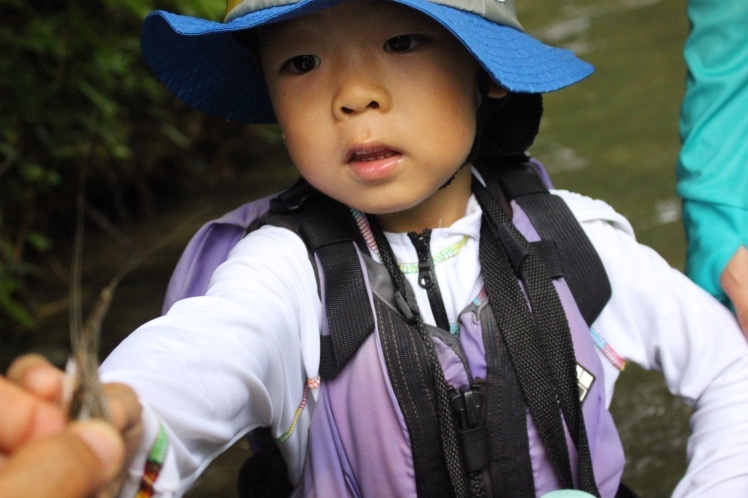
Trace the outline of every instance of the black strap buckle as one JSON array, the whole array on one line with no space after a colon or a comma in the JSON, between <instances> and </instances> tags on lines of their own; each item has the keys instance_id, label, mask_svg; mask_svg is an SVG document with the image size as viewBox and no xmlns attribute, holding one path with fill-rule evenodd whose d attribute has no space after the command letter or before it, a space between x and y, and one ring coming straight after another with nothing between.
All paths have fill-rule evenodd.
<instances>
[{"instance_id":1,"label":"black strap buckle","mask_svg":"<svg viewBox=\"0 0 748 498\"><path fill-rule=\"evenodd\" d=\"M458 420L458 435L462 448L465 464L465 470L469 473L480 471L488 465L489 458L487 429L484 423L483 410L483 395L477 386L463 386L458 390L452 387L449 391L449 398Z\"/></svg>"}]
</instances>

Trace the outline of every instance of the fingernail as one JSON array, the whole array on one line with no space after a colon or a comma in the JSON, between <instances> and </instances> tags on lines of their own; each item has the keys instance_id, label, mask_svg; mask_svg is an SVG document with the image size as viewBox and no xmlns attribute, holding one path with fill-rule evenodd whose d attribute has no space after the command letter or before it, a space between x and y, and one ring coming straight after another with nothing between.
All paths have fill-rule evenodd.
<instances>
[{"instance_id":1,"label":"fingernail","mask_svg":"<svg viewBox=\"0 0 748 498\"><path fill-rule=\"evenodd\" d=\"M97 457L104 467L104 472L107 478L115 477L119 472L122 463L124 452L124 445L121 436L108 424L101 421L88 421L72 423L71 430L78 435Z\"/></svg>"}]
</instances>

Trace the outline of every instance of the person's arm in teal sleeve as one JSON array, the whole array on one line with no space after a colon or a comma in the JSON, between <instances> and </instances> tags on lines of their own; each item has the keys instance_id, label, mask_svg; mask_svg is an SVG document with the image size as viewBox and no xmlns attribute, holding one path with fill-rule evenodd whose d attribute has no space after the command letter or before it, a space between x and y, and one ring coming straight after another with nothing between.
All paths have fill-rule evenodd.
<instances>
[{"instance_id":1,"label":"person's arm in teal sleeve","mask_svg":"<svg viewBox=\"0 0 748 498\"><path fill-rule=\"evenodd\" d=\"M684 200L684 224L688 241L686 272L694 281L723 302L731 301L739 315L743 317L743 330L748 333L748 279L742 268L744 257L738 249L748 244L748 118L748 2L724 2L720 0L689 0L688 12L692 27L684 52L689 71L686 92L682 108L680 128L683 145L678 166L678 192Z\"/></svg>"}]
</instances>

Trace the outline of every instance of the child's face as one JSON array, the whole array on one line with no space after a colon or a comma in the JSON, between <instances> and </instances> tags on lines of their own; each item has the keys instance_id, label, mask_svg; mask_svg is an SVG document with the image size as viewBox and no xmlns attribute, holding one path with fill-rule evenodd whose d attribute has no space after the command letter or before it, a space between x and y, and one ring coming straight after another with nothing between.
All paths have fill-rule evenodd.
<instances>
[{"instance_id":1,"label":"child's face","mask_svg":"<svg viewBox=\"0 0 748 498\"><path fill-rule=\"evenodd\" d=\"M480 98L476 81L479 66L459 42L437 23L424 15L394 3L366 0L341 3L328 9L261 29L259 37L260 56L271 99L291 156L302 175L316 188L339 201L362 211L379 215L383 226L390 230L416 230L440 224L447 226L463 215L470 192L469 168L465 168L447 188L439 190L464 163L474 141L477 108Z\"/></svg>"}]
</instances>

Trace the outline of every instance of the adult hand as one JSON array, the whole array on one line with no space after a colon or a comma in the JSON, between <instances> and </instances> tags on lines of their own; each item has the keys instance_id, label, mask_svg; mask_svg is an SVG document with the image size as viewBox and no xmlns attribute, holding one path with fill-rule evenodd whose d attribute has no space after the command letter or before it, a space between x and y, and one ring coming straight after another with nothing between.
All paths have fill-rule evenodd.
<instances>
[{"instance_id":1,"label":"adult hand","mask_svg":"<svg viewBox=\"0 0 748 498\"><path fill-rule=\"evenodd\" d=\"M735 253L726 266L721 276L720 282L723 289L734 305L737 317L744 334L748 339L748 250L745 246L741 246Z\"/></svg>"},{"instance_id":2,"label":"adult hand","mask_svg":"<svg viewBox=\"0 0 748 498\"><path fill-rule=\"evenodd\" d=\"M67 425L66 415L57 402L62 391L63 373L38 356L30 355L17 359L9 369L7 379L0 377L0 498L88 497L107 486L121 471L126 460L126 445L133 451L140 439L140 406L132 390L125 386L117 384L106 386L113 421L111 425L102 421L77 422Z\"/></svg>"}]
</instances>

